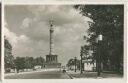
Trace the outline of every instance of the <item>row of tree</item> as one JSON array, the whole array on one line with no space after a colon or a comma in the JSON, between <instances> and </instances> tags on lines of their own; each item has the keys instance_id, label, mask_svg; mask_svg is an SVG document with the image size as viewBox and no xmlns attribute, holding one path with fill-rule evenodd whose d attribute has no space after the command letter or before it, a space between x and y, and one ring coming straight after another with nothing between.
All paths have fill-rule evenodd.
<instances>
[{"instance_id":1,"label":"row of tree","mask_svg":"<svg viewBox=\"0 0 128 83\"><path fill-rule=\"evenodd\" d=\"M42 57L32 58L34 57L16 57L16 59L14 59L14 67L16 67L16 69L33 69L35 65L36 66L38 65L42 66L43 66L43 65L45 61L46 60Z\"/></svg>"},{"instance_id":2,"label":"row of tree","mask_svg":"<svg viewBox=\"0 0 128 83\"><path fill-rule=\"evenodd\" d=\"M5 63L6 67L5 65L6 68L4 69L7 69L8 72L8 68L11 69L17 69L17 71L24 69L34 69L34 66L43 66L45 62L45 59L42 57L32 58L34 57L16 57L15 59L11 59L13 60L11 64L7 62Z\"/></svg>"},{"instance_id":3,"label":"row of tree","mask_svg":"<svg viewBox=\"0 0 128 83\"><path fill-rule=\"evenodd\" d=\"M96 40L99 34L101 34L103 35L103 39L101 47L102 47L102 50L99 52L102 54L101 59L101 61L106 69L107 70L115 71L119 73L123 72L123 58L124 52L123 54L124 36L124 6L122 5L75 5L74 8L80 11L80 13L84 16L86 16L92 19L94 21L92 22L88 22L90 27L88 30L88 36L86 36L84 37L89 44L84 46L85 48L89 47L90 49L88 50L93 50L93 59L96 60L98 49Z\"/></svg>"},{"instance_id":4,"label":"row of tree","mask_svg":"<svg viewBox=\"0 0 128 83\"><path fill-rule=\"evenodd\" d=\"M45 59L42 57L35 57L37 58L29 57L18 57L14 58L14 56L12 54L12 47L10 43L6 37L5 36L4 42L4 46L5 48L4 53L5 55L4 60L5 64L4 62L5 71L8 72L11 70L9 69L18 69L16 70L25 69L33 69L35 65L36 66L43 66L45 62Z\"/></svg>"}]
</instances>

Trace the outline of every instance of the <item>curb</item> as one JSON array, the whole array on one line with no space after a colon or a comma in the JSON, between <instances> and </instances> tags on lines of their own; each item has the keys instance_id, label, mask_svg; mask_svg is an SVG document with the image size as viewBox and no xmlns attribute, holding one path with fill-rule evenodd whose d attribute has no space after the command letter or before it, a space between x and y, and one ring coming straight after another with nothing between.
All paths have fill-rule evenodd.
<instances>
[{"instance_id":1,"label":"curb","mask_svg":"<svg viewBox=\"0 0 128 83\"><path fill-rule=\"evenodd\" d=\"M25 72L13 73L6 74L3 76L7 77L5 76L17 75L27 74L31 73L42 72L49 71L53 71L51 70L52 69L48 70L44 69L46 70L41 70L33 71Z\"/></svg>"},{"instance_id":2,"label":"curb","mask_svg":"<svg viewBox=\"0 0 128 83\"><path fill-rule=\"evenodd\" d=\"M74 79L72 76L67 73L66 74L72 79Z\"/></svg>"}]
</instances>

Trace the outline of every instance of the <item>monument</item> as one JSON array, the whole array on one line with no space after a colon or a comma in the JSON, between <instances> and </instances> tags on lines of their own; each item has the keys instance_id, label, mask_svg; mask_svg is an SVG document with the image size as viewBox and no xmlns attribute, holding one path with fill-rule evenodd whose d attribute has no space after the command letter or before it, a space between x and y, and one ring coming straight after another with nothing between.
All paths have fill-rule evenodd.
<instances>
[{"instance_id":1,"label":"monument","mask_svg":"<svg viewBox=\"0 0 128 83\"><path fill-rule=\"evenodd\" d=\"M48 55L46 55L46 62L45 67L48 68L60 68L61 67L61 63L58 63L58 54L57 56L54 52L54 37L53 39L54 35L54 31L53 24L53 20L51 20L49 21L50 25L50 42L49 46L50 44L50 49L48 50L50 50Z\"/></svg>"}]
</instances>

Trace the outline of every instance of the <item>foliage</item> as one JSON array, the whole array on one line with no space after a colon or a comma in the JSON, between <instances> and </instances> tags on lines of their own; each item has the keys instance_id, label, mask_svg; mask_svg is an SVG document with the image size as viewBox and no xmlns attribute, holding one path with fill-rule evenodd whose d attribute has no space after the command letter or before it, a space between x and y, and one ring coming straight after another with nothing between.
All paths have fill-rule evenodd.
<instances>
[{"instance_id":1,"label":"foliage","mask_svg":"<svg viewBox=\"0 0 128 83\"><path fill-rule=\"evenodd\" d=\"M25 67L26 69L30 69L34 67L34 58L32 57L25 57Z\"/></svg>"},{"instance_id":2,"label":"foliage","mask_svg":"<svg viewBox=\"0 0 128 83\"><path fill-rule=\"evenodd\" d=\"M45 61L45 59L41 57L37 57L36 59L35 57L35 64L33 65L39 65L43 66L43 65Z\"/></svg>"},{"instance_id":3,"label":"foliage","mask_svg":"<svg viewBox=\"0 0 128 83\"><path fill-rule=\"evenodd\" d=\"M76 65L75 64L75 59L70 59L67 64L68 67ZM80 68L80 60L76 59L76 64L77 68Z\"/></svg>"},{"instance_id":4,"label":"foliage","mask_svg":"<svg viewBox=\"0 0 128 83\"><path fill-rule=\"evenodd\" d=\"M4 63L5 68L14 68L14 58L12 54L12 47L10 43L6 37L4 40L4 46L5 48L4 53L5 55L4 60L5 58Z\"/></svg>"},{"instance_id":5,"label":"foliage","mask_svg":"<svg viewBox=\"0 0 128 83\"><path fill-rule=\"evenodd\" d=\"M15 61L15 65L16 69L33 69L35 65L36 67L38 65L43 66L44 62L45 62L44 58L40 57L35 58L31 57L16 57Z\"/></svg>"},{"instance_id":6,"label":"foliage","mask_svg":"<svg viewBox=\"0 0 128 83\"><path fill-rule=\"evenodd\" d=\"M16 69L19 69L17 70L21 69L25 69L25 58L23 57L16 57L15 61L15 65Z\"/></svg>"},{"instance_id":7,"label":"foliage","mask_svg":"<svg viewBox=\"0 0 128 83\"><path fill-rule=\"evenodd\" d=\"M124 24L124 6L122 5L77 5L73 7L77 9L78 9L83 16L86 16L92 19L94 21L92 22L88 22L90 27L88 30L87 42L89 42L89 46L95 50L95 53L92 55L96 58L93 59L96 59L97 50L98 50L96 39L100 33L101 34L103 35L103 40L101 46L102 50L100 51L102 55L101 59L105 66L106 65L109 63L110 63L111 69L112 70L119 72L120 72L120 68L122 72L123 70L123 52L123 41L124 41L123 37L124 29L123 30Z\"/></svg>"},{"instance_id":8,"label":"foliage","mask_svg":"<svg viewBox=\"0 0 128 83\"><path fill-rule=\"evenodd\" d=\"M8 69L6 70L11 69L12 69L16 68L17 70L24 69L30 69L34 68L34 66L38 65L43 66L44 62L45 64L45 59L42 57L35 57L37 58L29 57L18 57L14 58L14 56L12 54L12 47L10 43L6 37L5 37L4 41L5 39L4 44L5 50L4 51L5 55L4 59L6 60L4 60L5 64L4 62L5 66L5 70Z\"/></svg>"}]
</instances>

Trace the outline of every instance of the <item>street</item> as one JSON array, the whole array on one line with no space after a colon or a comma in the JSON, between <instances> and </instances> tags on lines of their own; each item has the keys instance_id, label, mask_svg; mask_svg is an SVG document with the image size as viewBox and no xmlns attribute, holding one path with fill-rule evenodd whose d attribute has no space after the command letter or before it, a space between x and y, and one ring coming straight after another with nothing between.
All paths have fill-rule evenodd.
<instances>
[{"instance_id":1,"label":"street","mask_svg":"<svg viewBox=\"0 0 128 83\"><path fill-rule=\"evenodd\" d=\"M5 74L5 79L71 79L66 73L62 73L62 71L58 70L53 70L49 71L43 71L33 72L25 73L19 74L21 73L17 74L10 75L6 76Z\"/></svg>"}]
</instances>

